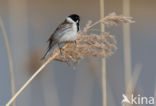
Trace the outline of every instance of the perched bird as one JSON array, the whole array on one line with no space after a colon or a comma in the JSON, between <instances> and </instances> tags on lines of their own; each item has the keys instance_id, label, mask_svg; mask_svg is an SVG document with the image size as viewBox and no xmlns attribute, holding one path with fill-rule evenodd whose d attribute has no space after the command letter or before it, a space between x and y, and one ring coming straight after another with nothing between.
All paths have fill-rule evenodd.
<instances>
[{"instance_id":1,"label":"perched bird","mask_svg":"<svg viewBox=\"0 0 156 106\"><path fill-rule=\"evenodd\" d=\"M63 23L60 24L52 34L48 40L49 44L48 49L45 54L42 58L43 59L45 59L51 49L54 45L58 44L58 46L60 50L61 53L61 49L59 45L59 44L68 42L72 42L74 41L76 42L77 37L79 29L80 18L79 15L75 14L71 14L73 15L70 15L65 19Z\"/></svg>"}]
</instances>

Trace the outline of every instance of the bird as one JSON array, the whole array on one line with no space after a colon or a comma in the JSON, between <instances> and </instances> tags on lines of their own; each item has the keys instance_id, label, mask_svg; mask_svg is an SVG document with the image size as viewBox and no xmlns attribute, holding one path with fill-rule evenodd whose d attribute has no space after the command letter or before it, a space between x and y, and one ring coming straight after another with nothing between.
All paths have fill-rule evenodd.
<instances>
[{"instance_id":1,"label":"bird","mask_svg":"<svg viewBox=\"0 0 156 106\"><path fill-rule=\"evenodd\" d=\"M79 27L80 21L80 16L76 14L72 14L67 17L65 19L56 29L53 33L52 33L47 42L49 43L48 49L47 50L43 57L42 56L41 60L44 60L50 51L53 47L53 45L54 47L57 43L60 50L61 55L62 54L60 44L65 43L71 42L75 42L76 44L76 38L77 40L78 33L80 29L80 25Z\"/></svg>"}]
</instances>

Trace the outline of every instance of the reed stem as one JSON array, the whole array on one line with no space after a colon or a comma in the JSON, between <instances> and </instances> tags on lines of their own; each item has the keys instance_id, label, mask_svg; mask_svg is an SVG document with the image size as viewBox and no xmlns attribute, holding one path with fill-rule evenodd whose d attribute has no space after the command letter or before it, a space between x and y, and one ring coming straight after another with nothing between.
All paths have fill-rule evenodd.
<instances>
[{"instance_id":1,"label":"reed stem","mask_svg":"<svg viewBox=\"0 0 156 106\"><path fill-rule=\"evenodd\" d=\"M0 24L4 39L7 52L8 56L9 65L10 73L11 87L11 95L13 96L15 93L15 87L14 74L13 66L13 62L11 54L11 52L8 40L7 33L6 33L4 25L1 16L0 18ZM14 103L13 101L12 106L16 106L15 101Z\"/></svg>"}]
</instances>

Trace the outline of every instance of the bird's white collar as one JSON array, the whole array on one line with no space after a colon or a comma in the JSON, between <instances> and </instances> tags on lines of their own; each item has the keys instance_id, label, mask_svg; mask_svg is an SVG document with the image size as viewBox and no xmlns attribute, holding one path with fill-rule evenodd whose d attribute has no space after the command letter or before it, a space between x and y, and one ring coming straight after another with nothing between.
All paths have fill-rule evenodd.
<instances>
[{"instance_id":1,"label":"bird's white collar","mask_svg":"<svg viewBox=\"0 0 156 106\"><path fill-rule=\"evenodd\" d=\"M67 22L72 23L76 23L69 17L66 18Z\"/></svg>"}]
</instances>

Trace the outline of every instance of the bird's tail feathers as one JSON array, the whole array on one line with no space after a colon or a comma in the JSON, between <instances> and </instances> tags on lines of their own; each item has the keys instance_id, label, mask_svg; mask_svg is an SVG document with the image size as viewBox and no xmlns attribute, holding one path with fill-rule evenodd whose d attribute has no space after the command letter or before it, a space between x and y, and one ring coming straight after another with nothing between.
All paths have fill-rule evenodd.
<instances>
[{"instance_id":1,"label":"bird's tail feathers","mask_svg":"<svg viewBox=\"0 0 156 106\"><path fill-rule=\"evenodd\" d=\"M41 59L42 60L44 60L48 54L50 50L50 48L48 48L48 49L44 55Z\"/></svg>"},{"instance_id":2,"label":"bird's tail feathers","mask_svg":"<svg viewBox=\"0 0 156 106\"><path fill-rule=\"evenodd\" d=\"M44 60L48 55L51 49L54 45L55 44L53 44L49 46L48 49L44 55L41 59L42 60Z\"/></svg>"}]
</instances>

